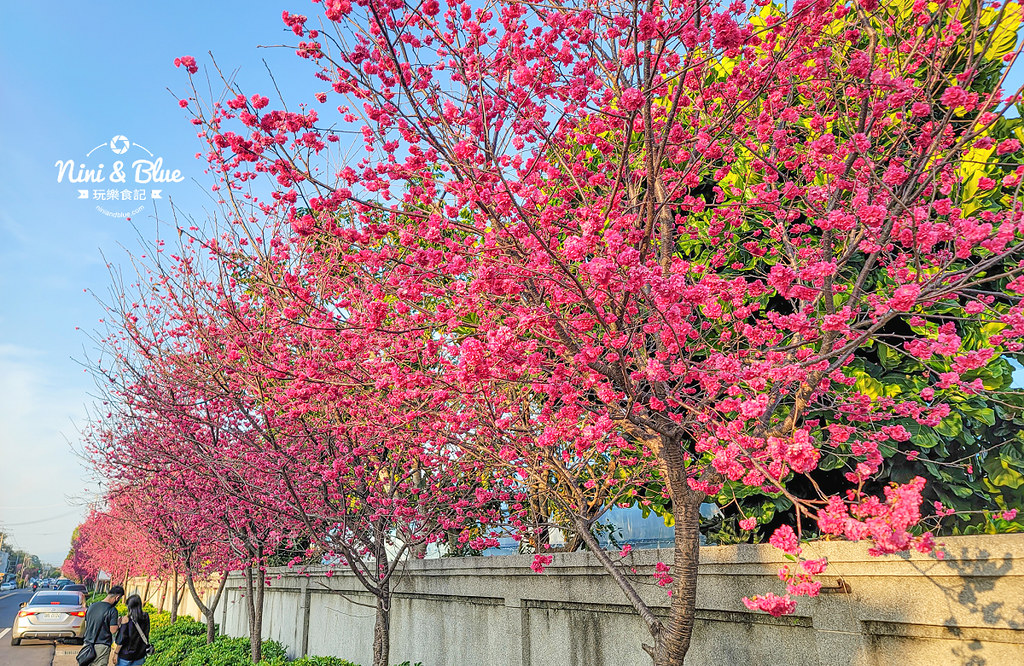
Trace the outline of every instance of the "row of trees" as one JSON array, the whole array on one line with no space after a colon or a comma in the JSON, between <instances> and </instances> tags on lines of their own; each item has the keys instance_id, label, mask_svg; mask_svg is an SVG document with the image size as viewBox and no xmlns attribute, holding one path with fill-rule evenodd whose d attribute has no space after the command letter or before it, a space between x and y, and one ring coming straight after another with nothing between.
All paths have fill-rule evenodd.
<instances>
[{"instance_id":1,"label":"row of trees","mask_svg":"<svg viewBox=\"0 0 1024 666\"><path fill-rule=\"evenodd\" d=\"M557 548L592 550L647 625L654 665L681 664L693 629L702 502L717 502L738 539L767 537L799 562L785 572L779 593L746 599L747 606L776 614L793 612L796 596L817 594L827 562L801 558L800 540L816 536L870 540L874 552L934 551L936 530L1017 531L1024 475L1021 394L1011 388L1015 360L1024 348L1024 220L1019 195L1024 168L1016 91L1003 91L1022 18L1018 5L971 1L731 3L684 0L490 4L329 0L315 29L304 15L283 14L325 90L313 99L339 98L338 117L234 89L220 101L202 100L193 57L177 59L195 85L183 101L203 141L224 216L217 227L179 225L175 244L160 240L134 263L139 279L116 277L96 370L107 395L85 445L109 489L107 511L91 517L81 539L85 566L132 572L110 534L120 526L154 548L131 556L153 575L181 571L192 590L196 576L245 570L254 662L258 660L265 566L272 557L346 567L375 598L374 666L388 664L391 594L403 562L437 543L447 553L476 553L512 534L541 572ZM651 609L622 554L598 537L603 516L613 506L636 506L664 517L675 529L674 559L656 578L671 593L666 620Z\"/></svg>"},{"instance_id":2,"label":"row of trees","mask_svg":"<svg viewBox=\"0 0 1024 666\"><path fill-rule=\"evenodd\" d=\"M0 530L0 552L6 554L6 570L0 571L0 577L4 580L14 580L20 585L25 585L31 578L39 578L52 577L58 574L59 570L52 566L43 562L38 556L14 546L12 542L13 534Z\"/></svg>"}]
</instances>

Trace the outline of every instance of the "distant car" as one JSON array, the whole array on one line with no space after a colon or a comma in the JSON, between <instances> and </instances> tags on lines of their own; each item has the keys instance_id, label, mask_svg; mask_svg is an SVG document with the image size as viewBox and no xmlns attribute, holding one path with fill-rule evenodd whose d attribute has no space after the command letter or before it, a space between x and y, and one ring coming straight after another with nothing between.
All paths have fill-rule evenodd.
<instances>
[{"instance_id":1,"label":"distant car","mask_svg":"<svg viewBox=\"0 0 1024 666\"><path fill-rule=\"evenodd\" d=\"M39 591L27 603L23 603L15 619L11 632L11 646L18 646L23 639L53 639L74 640L81 643L84 636L86 607L83 592L70 591Z\"/></svg>"},{"instance_id":2,"label":"distant car","mask_svg":"<svg viewBox=\"0 0 1024 666\"><path fill-rule=\"evenodd\" d=\"M55 587L58 590L62 590L68 585L72 584L72 581L69 579L64 578L56 580Z\"/></svg>"},{"instance_id":3,"label":"distant car","mask_svg":"<svg viewBox=\"0 0 1024 666\"><path fill-rule=\"evenodd\" d=\"M0 584L0 591L16 590L17 586L16 582L12 580L13 581L6 581Z\"/></svg>"},{"instance_id":4,"label":"distant car","mask_svg":"<svg viewBox=\"0 0 1024 666\"><path fill-rule=\"evenodd\" d=\"M73 584L66 585L62 588L59 588L65 591L74 591L81 592L86 595L87 589L85 585L77 584L71 583Z\"/></svg>"}]
</instances>

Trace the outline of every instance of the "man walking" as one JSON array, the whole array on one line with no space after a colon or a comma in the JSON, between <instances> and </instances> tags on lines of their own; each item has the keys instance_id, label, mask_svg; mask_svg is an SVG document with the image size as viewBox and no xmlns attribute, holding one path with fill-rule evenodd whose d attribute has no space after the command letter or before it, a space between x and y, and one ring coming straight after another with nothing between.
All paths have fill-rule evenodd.
<instances>
[{"instance_id":1,"label":"man walking","mask_svg":"<svg viewBox=\"0 0 1024 666\"><path fill-rule=\"evenodd\" d=\"M118 631L119 616L116 606L125 593L121 585L114 585L103 600L90 605L86 613L85 622L84 644L92 644L96 653L95 659L81 666L107 666L114 634Z\"/></svg>"}]
</instances>

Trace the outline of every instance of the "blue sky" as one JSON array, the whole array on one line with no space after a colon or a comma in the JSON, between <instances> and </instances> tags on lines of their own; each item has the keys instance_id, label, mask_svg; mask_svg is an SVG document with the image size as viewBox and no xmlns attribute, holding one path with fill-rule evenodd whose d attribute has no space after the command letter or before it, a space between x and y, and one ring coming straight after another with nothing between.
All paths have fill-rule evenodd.
<instances>
[{"instance_id":1,"label":"blue sky","mask_svg":"<svg viewBox=\"0 0 1024 666\"><path fill-rule=\"evenodd\" d=\"M193 155L201 148L192 125L168 89L187 93L185 71L173 68L174 57L193 54L201 64L208 64L210 50L226 73L235 70L245 90L269 95L273 89L261 60L266 58L288 101L308 100L317 86L310 63L297 58L292 50L257 48L262 45L294 44L296 40L280 20L282 9L314 16L318 7L299 0L264 2L64 2L7 4L0 30L0 116L3 120L0 132L0 524L9 530L17 545L57 564L64 559L72 530L86 512L80 505L97 489L72 451L94 385L74 359L83 359L92 345L85 332L96 329L103 312L89 291L104 296L110 282L103 258L122 263L126 250L138 250L138 237L154 238L158 219L169 220L168 199L152 202L130 222L98 213L91 201L77 200L74 186L56 181L56 160L83 160L92 148L122 134L163 159L164 166L180 170L186 181L163 188L176 205L202 220L211 208L208 194L210 181Z\"/></svg>"}]
</instances>

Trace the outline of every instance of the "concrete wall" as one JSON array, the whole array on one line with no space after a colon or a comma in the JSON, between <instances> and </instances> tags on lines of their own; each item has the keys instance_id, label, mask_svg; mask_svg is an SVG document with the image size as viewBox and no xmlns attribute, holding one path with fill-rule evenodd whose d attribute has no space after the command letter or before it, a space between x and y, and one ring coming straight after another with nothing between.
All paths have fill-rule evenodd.
<instances>
[{"instance_id":1,"label":"concrete wall","mask_svg":"<svg viewBox=\"0 0 1024 666\"><path fill-rule=\"evenodd\" d=\"M758 665L885 666L1013 666L1024 663L1024 534L946 538L944 561L918 554L872 558L861 544L822 541L805 547L807 557L828 557L830 564L823 581L838 588L799 602L795 616L777 619L745 609L742 596L783 591L776 571L786 561L770 546L702 547L695 634L686 666ZM558 554L543 575L529 569L533 557L521 556L427 560L409 563L395 594L392 619L392 662L422 661L425 666L647 666L650 662L640 647L647 632L619 590L588 553ZM308 654L340 656L365 665L371 662L373 600L350 575L274 570L266 597L264 635L288 645L293 656ZM247 636L243 578L233 575L217 615L225 633ZM664 590L650 584L654 563L671 558L668 551L637 551L630 557L650 603L662 609L668 604ZM195 614L189 600L182 609ZM840 576L847 587L836 586Z\"/></svg>"},{"instance_id":2,"label":"concrete wall","mask_svg":"<svg viewBox=\"0 0 1024 666\"><path fill-rule=\"evenodd\" d=\"M155 579L137 578L131 578L125 588L127 594L139 594L142 598L144 603L149 603L158 608L170 611L173 604L173 580L164 581ZM177 582L178 590L178 610L179 614L205 620L186 586L184 577L180 577ZM209 600L216 593L216 582L203 580L196 583L197 591L204 600Z\"/></svg>"}]
</instances>

